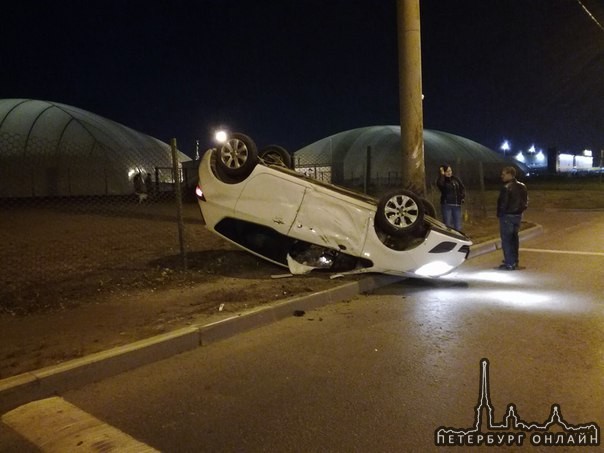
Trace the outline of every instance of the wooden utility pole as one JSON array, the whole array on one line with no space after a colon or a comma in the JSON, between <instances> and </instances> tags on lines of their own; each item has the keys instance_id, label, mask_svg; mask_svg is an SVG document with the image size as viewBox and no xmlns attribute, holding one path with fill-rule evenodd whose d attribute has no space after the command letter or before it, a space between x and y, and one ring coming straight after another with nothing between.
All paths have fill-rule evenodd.
<instances>
[{"instance_id":1,"label":"wooden utility pole","mask_svg":"<svg viewBox=\"0 0 604 453\"><path fill-rule=\"evenodd\" d=\"M398 45L399 63L399 91L402 167L402 178L404 187L413 191L422 196L426 195L423 131L422 85L421 56L420 13L419 0L397 0Z\"/></svg>"}]
</instances>

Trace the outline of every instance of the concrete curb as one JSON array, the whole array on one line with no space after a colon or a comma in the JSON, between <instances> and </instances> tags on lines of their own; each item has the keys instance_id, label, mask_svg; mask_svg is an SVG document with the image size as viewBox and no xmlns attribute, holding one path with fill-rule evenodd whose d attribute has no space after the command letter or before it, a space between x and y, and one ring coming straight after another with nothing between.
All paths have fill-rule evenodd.
<instances>
[{"instance_id":1,"label":"concrete curb","mask_svg":"<svg viewBox=\"0 0 604 453\"><path fill-rule=\"evenodd\" d=\"M371 291L400 281L405 278L378 274L368 276L358 281L345 283L338 287L283 301L209 324L187 327L70 361L0 380L0 413L6 412L26 403L80 387L162 359L225 339L246 331L261 327L293 315L296 310L305 311L351 298L361 293ZM469 259L501 248L501 241L497 239L485 242L471 247ZM521 240L525 240L541 234L544 230L538 225L521 232Z\"/></svg>"},{"instance_id":2,"label":"concrete curb","mask_svg":"<svg viewBox=\"0 0 604 453\"><path fill-rule=\"evenodd\" d=\"M358 281L346 283L338 287L283 301L222 320L205 325L191 326L83 357L0 380L0 414L31 401L44 398L100 380L184 352L222 340L243 332L269 324L292 315L298 310L306 311L328 304L351 298L362 292L367 292L399 281L404 278L384 275L370 275Z\"/></svg>"},{"instance_id":3,"label":"concrete curb","mask_svg":"<svg viewBox=\"0 0 604 453\"><path fill-rule=\"evenodd\" d=\"M472 246L468 257L469 259L494 251L501 249L501 240L497 238L478 244ZM540 225L536 225L525 230L522 230L519 234L520 240L521 242L530 239L543 233L543 227Z\"/></svg>"}]
</instances>

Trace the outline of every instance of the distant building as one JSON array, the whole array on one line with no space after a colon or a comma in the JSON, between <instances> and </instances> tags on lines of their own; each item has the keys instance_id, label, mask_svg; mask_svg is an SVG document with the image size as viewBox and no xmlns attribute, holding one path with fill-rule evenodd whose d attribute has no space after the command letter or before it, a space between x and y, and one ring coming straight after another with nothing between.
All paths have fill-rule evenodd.
<instances>
[{"instance_id":1,"label":"distant building","mask_svg":"<svg viewBox=\"0 0 604 453\"><path fill-rule=\"evenodd\" d=\"M600 171L601 163L598 155L594 155L591 150L584 150L580 152L561 152L555 147L551 147L545 153L532 147L527 151L520 151L514 155L514 159L523 164L532 172L546 172L550 174L563 173L587 173Z\"/></svg>"},{"instance_id":2,"label":"distant building","mask_svg":"<svg viewBox=\"0 0 604 453\"><path fill-rule=\"evenodd\" d=\"M123 195L133 193L132 179L136 173L152 174L154 183L157 177L171 179L172 159L170 145L108 119L74 107L58 103L26 99L0 99L0 198L106 195ZM184 154L179 152L178 157L181 162L191 160Z\"/></svg>"}]
</instances>

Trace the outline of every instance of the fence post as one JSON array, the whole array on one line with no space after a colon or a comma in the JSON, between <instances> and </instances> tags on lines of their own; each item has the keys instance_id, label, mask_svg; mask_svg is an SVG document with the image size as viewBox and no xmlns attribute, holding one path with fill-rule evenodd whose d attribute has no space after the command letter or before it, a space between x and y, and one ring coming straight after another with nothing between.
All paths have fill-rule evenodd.
<instances>
[{"instance_id":1,"label":"fence post","mask_svg":"<svg viewBox=\"0 0 604 453\"><path fill-rule=\"evenodd\" d=\"M364 193L367 194L368 192L369 187L370 183L371 165L371 146L367 146L366 153L365 172L363 180L363 185Z\"/></svg>"},{"instance_id":2,"label":"fence post","mask_svg":"<svg viewBox=\"0 0 604 453\"><path fill-rule=\"evenodd\" d=\"M159 195L160 191L159 171L159 168L156 166L154 170L155 178L154 194Z\"/></svg>"},{"instance_id":3,"label":"fence post","mask_svg":"<svg viewBox=\"0 0 604 453\"><path fill-rule=\"evenodd\" d=\"M604 149L601 149L600 154L600 164L599 179L599 183L602 184L602 172L604 165Z\"/></svg>"},{"instance_id":4,"label":"fence post","mask_svg":"<svg viewBox=\"0 0 604 453\"><path fill-rule=\"evenodd\" d=\"M184 239L184 224L183 217L182 194L182 190L180 178L179 163L178 165L176 138L171 139L172 165L173 176L175 187L175 192L177 215L177 220L179 239L180 252L182 261L183 269L186 271L188 267L187 264L187 257Z\"/></svg>"},{"instance_id":5,"label":"fence post","mask_svg":"<svg viewBox=\"0 0 604 453\"><path fill-rule=\"evenodd\" d=\"M478 163L480 191L480 196L481 212L483 217L486 217L487 214L486 205L485 187L484 174L483 162L479 161Z\"/></svg>"}]
</instances>

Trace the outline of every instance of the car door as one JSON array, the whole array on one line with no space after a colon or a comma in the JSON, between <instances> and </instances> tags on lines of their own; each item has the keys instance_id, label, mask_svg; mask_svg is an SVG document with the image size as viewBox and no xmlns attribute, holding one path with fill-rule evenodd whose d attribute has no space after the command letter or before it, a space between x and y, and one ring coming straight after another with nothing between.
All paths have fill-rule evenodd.
<instances>
[{"instance_id":1,"label":"car door","mask_svg":"<svg viewBox=\"0 0 604 453\"><path fill-rule=\"evenodd\" d=\"M235 206L235 214L237 218L270 227L282 234L286 235L290 229L304 196L305 186L302 181L270 169L262 168L259 172L255 173L250 177L240 195Z\"/></svg>"},{"instance_id":2,"label":"car door","mask_svg":"<svg viewBox=\"0 0 604 453\"><path fill-rule=\"evenodd\" d=\"M330 189L315 185L310 185L307 189L290 231L289 236L319 245L342 251L355 256L359 256L365 242L367 230L372 214L363 203L332 191Z\"/></svg>"}]
</instances>

